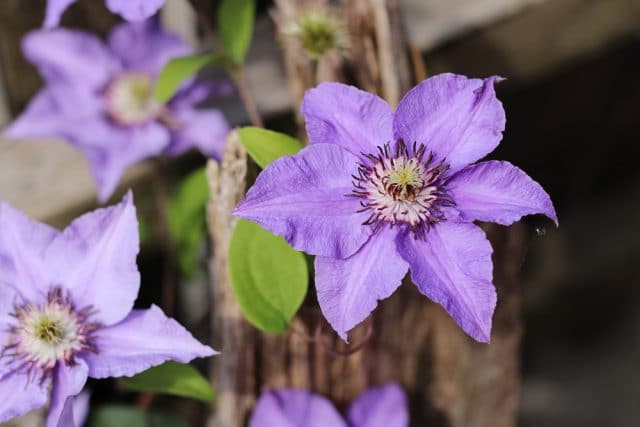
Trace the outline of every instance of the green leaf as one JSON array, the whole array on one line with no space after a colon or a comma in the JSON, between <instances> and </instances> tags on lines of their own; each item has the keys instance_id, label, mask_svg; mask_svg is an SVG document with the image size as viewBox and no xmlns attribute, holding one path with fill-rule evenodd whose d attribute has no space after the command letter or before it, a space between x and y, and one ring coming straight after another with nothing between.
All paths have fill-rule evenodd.
<instances>
[{"instance_id":1,"label":"green leaf","mask_svg":"<svg viewBox=\"0 0 640 427\"><path fill-rule=\"evenodd\" d=\"M141 245L147 243L151 235L151 230L147 221L140 211L137 211L138 228L139 232L139 239Z\"/></svg>"},{"instance_id":2,"label":"green leaf","mask_svg":"<svg viewBox=\"0 0 640 427\"><path fill-rule=\"evenodd\" d=\"M171 427L189 427L189 424L183 419L170 415L154 411L149 414L141 409L133 406L117 405L105 405L100 407L92 413L89 425L92 427Z\"/></svg>"},{"instance_id":3,"label":"green leaf","mask_svg":"<svg viewBox=\"0 0 640 427\"><path fill-rule=\"evenodd\" d=\"M201 168L188 175L183 181L169 203L168 210L168 219L170 232L174 243L175 256L179 269L185 278L192 278L198 267L199 255L206 236L206 205L208 201L209 191L205 168Z\"/></svg>"},{"instance_id":4,"label":"green leaf","mask_svg":"<svg viewBox=\"0 0 640 427\"><path fill-rule=\"evenodd\" d=\"M150 417L151 421L149 425L152 427L190 427L189 423L182 419L175 416L154 411L150 413ZM117 427L123 427L122 425Z\"/></svg>"},{"instance_id":5,"label":"green leaf","mask_svg":"<svg viewBox=\"0 0 640 427\"><path fill-rule=\"evenodd\" d=\"M249 154L260 167L263 168L274 160L284 155L291 155L295 154L303 148L303 144L297 139L285 134L256 127L247 126L239 129L239 134L241 142Z\"/></svg>"},{"instance_id":6,"label":"green leaf","mask_svg":"<svg viewBox=\"0 0 640 427\"><path fill-rule=\"evenodd\" d=\"M290 247L283 239L272 234L254 223L240 219L234 229L230 244L229 255L229 268L233 289L241 310L248 321L258 328L270 332L278 333L286 330L290 322L302 303L306 294L308 285L308 271L304 255Z\"/></svg>"},{"instance_id":7,"label":"green leaf","mask_svg":"<svg viewBox=\"0 0 640 427\"><path fill-rule=\"evenodd\" d=\"M158 101L163 103L168 101L175 93L183 82L197 72L206 65L218 63L222 63L223 56L207 53L187 56L175 58L169 61L162 69L157 79L155 89L155 97Z\"/></svg>"},{"instance_id":8,"label":"green leaf","mask_svg":"<svg viewBox=\"0 0 640 427\"><path fill-rule=\"evenodd\" d=\"M168 394L192 398L208 402L214 401L214 394L208 382L195 368L190 365L170 361L163 364L147 370L130 378L122 378L121 381L124 387L136 391L142 391Z\"/></svg>"},{"instance_id":9,"label":"green leaf","mask_svg":"<svg viewBox=\"0 0 640 427\"><path fill-rule=\"evenodd\" d=\"M105 405L92 412L90 426L93 427L121 427L125 426L130 427L146 427L146 413L137 408L121 405Z\"/></svg>"},{"instance_id":10,"label":"green leaf","mask_svg":"<svg viewBox=\"0 0 640 427\"><path fill-rule=\"evenodd\" d=\"M251 41L255 14L255 0L222 0L218 12L217 28L224 48L227 55L235 64L240 65L244 63L247 51Z\"/></svg>"}]
</instances>

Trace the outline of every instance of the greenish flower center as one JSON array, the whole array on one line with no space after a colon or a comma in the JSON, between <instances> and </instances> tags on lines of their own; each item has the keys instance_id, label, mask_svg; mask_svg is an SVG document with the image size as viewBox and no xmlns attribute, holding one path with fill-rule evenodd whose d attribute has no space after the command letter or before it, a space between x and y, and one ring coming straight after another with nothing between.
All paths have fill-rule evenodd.
<instances>
[{"instance_id":1,"label":"greenish flower center","mask_svg":"<svg viewBox=\"0 0 640 427\"><path fill-rule=\"evenodd\" d=\"M406 201L414 201L416 197L420 192L424 186L423 173L421 166L415 159L411 159L404 161L396 162L396 167L392 169L384 179L386 182L387 191L395 200Z\"/></svg>"},{"instance_id":2,"label":"greenish flower center","mask_svg":"<svg viewBox=\"0 0 640 427\"><path fill-rule=\"evenodd\" d=\"M64 338L64 328L62 322L58 319L54 319L44 315L38 320L34 326L34 335L46 344L55 345L61 343Z\"/></svg>"},{"instance_id":3,"label":"greenish flower center","mask_svg":"<svg viewBox=\"0 0 640 427\"><path fill-rule=\"evenodd\" d=\"M157 118L162 110L162 105L154 98L154 83L151 76L145 73L139 73L129 72L121 75L114 79L107 89L106 95L108 112L112 119L121 124L126 125L133 125L146 123Z\"/></svg>"},{"instance_id":4,"label":"greenish flower center","mask_svg":"<svg viewBox=\"0 0 640 427\"><path fill-rule=\"evenodd\" d=\"M90 307L78 311L72 303L69 295L65 295L60 287L54 287L47 295L47 299L39 304L28 303L15 306L12 316L16 322L9 327L8 339L0 353L0 357L6 365L14 365L14 369L23 369L27 372L31 372L35 369L41 370L43 375L47 375L59 362L70 364L74 363L75 355L79 352L97 352L92 342L92 332L100 326L88 320L93 312Z\"/></svg>"}]
</instances>

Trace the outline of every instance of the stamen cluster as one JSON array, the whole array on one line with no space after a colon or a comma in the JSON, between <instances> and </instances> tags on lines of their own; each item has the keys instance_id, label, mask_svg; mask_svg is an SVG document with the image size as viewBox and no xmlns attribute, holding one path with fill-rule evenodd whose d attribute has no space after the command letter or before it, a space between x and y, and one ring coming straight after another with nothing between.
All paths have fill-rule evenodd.
<instances>
[{"instance_id":1,"label":"stamen cluster","mask_svg":"<svg viewBox=\"0 0 640 427\"><path fill-rule=\"evenodd\" d=\"M449 167L442 161L435 163L432 152L425 159L426 149L423 144L414 143L412 147L408 147L404 141L398 140L394 150L389 143L378 147L378 154L362 154L372 163L368 164L359 164L358 175L353 177L354 190L351 195L363 199L360 203L362 208L359 212L371 212L370 216L362 225L372 225L377 229L387 223L391 226L400 225L407 225L417 238L424 238L425 234L432 225L444 219L443 208L454 204L446 192L444 175Z\"/></svg>"},{"instance_id":2,"label":"stamen cluster","mask_svg":"<svg viewBox=\"0 0 640 427\"><path fill-rule=\"evenodd\" d=\"M64 294L60 287L55 287L48 293L46 301L40 305L29 303L22 305L16 306L12 315L16 321L9 329L9 341L3 350L1 355L3 362L11 366L13 370L23 370L31 374L42 373L43 378L52 371L58 361L72 366L75 362L75 354L82 352L96 352L91 335L100 325L90 322L90 318L93 313L92 307L76 310L69 296Z\"/></svg>"},{"instance_id":3,"label":"stamen cluster","mask_svg":"<svg viewBox=\"0 0 640 427\"><path fill-rule=\"evenodd\" d=\"M111 118L116 122L122 125L132 125L143 124L157 118L162 111L162 105L154 98L152 77L146 73L142 73L128 72L114 78L107 88L106 95L108 112Z\"/></svg>"}]
</instances>

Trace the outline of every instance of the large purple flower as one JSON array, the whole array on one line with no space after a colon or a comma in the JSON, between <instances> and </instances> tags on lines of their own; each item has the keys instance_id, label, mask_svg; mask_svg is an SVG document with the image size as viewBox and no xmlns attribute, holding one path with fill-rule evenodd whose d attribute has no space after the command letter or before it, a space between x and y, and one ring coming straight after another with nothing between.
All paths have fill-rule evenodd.
<instances>
[{"instance_id":1,"label":"large purple flower","mask_svg":"<svg viewBox=\"0 0 640 427\"><path fill-rule=\"evenodd\" d=\"M155 14L164 4L165 0L106 0L105 2L108 9L120 15L128 21L141 21ZM69 6L78 0L48 0L46 10L44 26L48 28L57 27L64 12Z\"/></svg>"},{"instance_id":2,"label":"large purple flower","mask_svg":"<svg viewBox=\"0 0 640 427\"><path fill-rule=\"evenodd\" d=\"M35 97L22 115L5 130L6 136L12 138L59 137L67 140L86 156L98 186L98 197L102 202L111 195L127 167L143 159L160 154L176 155L195 147L210 157L219 158L229 126L218 110L194 108L211 93L205 83L189 83L165 105L154 99L154 80L162 68L171 58L189 53L189 48L179 37L162 31L154 19L141 23L125 23L115 28L110 34L107 45L90 33L63 29L34 31L24 38L23 49L28 59L37 66L47 85Z\"/></svg>"},{"instance_id":3,"label":"large purple flower","mask_svg":"<svg viewBox=\"0 0 640 427\"><path fill-rule=\"evenodd\" d=\"M451 74L442 74L424 81L407 93L394 114L388 104L376 96L342 84L324 83L306 93L302 107L311 144L296 155L279 159L264 170L235 211L236 215L256 222L287 240L295 248L316 255L316 288L321 309L331 325L343 338L375 308L378 300L389 297L400 284L408 269L414 282L422 293L442 306L470 336L481 342L489 342L496 295L492 280L492 249L483 232L472 221L489 221L507 225L528 214L543 213L557 222L552 202L541 186L515 166L503 161L475 162L489 153L499 144L505 124L505 113L494 92L494 84L499 78L473 79Z\"/></svg>"},{"instance_id":4,"label":"large purple flower","mask_svg":"<svg viewBox=\"0 0 640 427\"><path fill-rule=\"evenodd\" d=\"M406 397L403 390L397 384L393 384L369 389L357 398L348 409L346 420L342 417L331 403L323 397L302 390L286 389L267 391L262 394L253 412L248 427L407 427L409 423L409 417Z\"/></svg>"},{"instance_id":5,"label":"large purple flower","mask_svg":"<svg viewBox=\"0 0 640 427\"><path fill-rule=\"evenodd\" d=\"M135 260L139 249L137 220L131 194L127 194L120 204L81 216L62 232L41 223L29 220L24 214L5 204L0 205L0 388L0 423L44 405L51 395L46 427L73 427L73 396L79 394L88 377L97 378L130 376L171 359L187 363L194 358L216 354L210 347L200 344L190 333L155 306L145 310L132 310L141 281Z\"/></svg>"}]
</instances>

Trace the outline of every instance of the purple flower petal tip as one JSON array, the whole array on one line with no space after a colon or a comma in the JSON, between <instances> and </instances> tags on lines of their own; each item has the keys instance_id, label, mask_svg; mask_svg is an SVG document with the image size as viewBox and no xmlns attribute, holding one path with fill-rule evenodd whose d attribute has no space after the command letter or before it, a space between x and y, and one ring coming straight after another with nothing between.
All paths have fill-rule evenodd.
<instances>
[{"instance_id":1,"label":"purple flower petal tip","mask_svg":"<svg viewBox=\"0 0 640 427\"><path fill-rule=\"evenodd\" d=\"M346 419L341 416L329 400L323 397L304 390L289 389L265 390L261 395L250 418L249 427L263 427L267 426L292 427L407 427L409 422L409 414L406 396L401 387L394 382L383 386L370 388L363 393L353 402L348 411Z\"/></svg>"},{"instance_id":2,"label":"purple flower petal tip","mask_svg":"<svg viewBox=\"0 0 640 427\"><path fill-rule=\"evenodd\" d=\"M397 383L393 382L385 385L371 388L360 395L352 404L347 413L347 417L350 426L359 427L408 427L409 423L409 413L407 397L401 386Z\"/></svg>"},{"instance_id":3,"label":"purple flower petal tip","mask_svg":"<svg viewBox=\"0 0 640 427\"><path fill-rule=\"evenodd\" d=\"M166 0L106 0L107 7L113 12L119 14L128 21L142 21L154 15L161 8L165 1Z\"/></svg>"},{"instance_id":4,"label":"purple flower petal tip","mask_svg":"<svg viewBox=\"0 0 640 427\"><path fill-rule=\"evenodd\" d=\"M378 301L389 297L399 286L408 269L408 265L402 258L396 249L394 241L397 230L385 228L372 237L357 253L345 259L339 259L323 257L317 257L315 262L317 298L324 316L343 340L347 342L347 332L363 321L376 308Z\"/></svg>"},{"instance_id":5,"label":"purple flower petal tip","mask_svg":"<svg viewBox=\"0 0 640 427\"><path fill-rule=\"evenodd\" d=\"M64 12L71 4L76 2L78 0L47 0L46 10L45 15L44 27L48 29L54 28L58 26L60 22L62 16Z\"/></svg>"},{"instance_id":6,"label":"purple flower petal tip","mask_svg":"<svg viewBox=\"0 0 640 427\"><path fill-rule=\"evenodd\" d=\"M498 223L504 225L509 225L526 215L537 214L542 214L554 221L558 225L557 215L550 197L544 190L541 185L528 176L525 172L506 161L487 161L468 166L453 176L448 183L450 193L456 202L456 207L465 219L471 221L478 220Z\"/></svg>"},{"instance_id":7,"label":"purple flower petal tip","mask_svg":"<svg viewBox=\"0 0 640 427\"><path fill-rule=\"evenodd\" d=\"M253 427L279 426L284 427L347 427L346 423L330 401L323 397L303 390L289 389L281 389L277 390L265 390L261 395L250 418L248 426Z\"/></svg>"}]
</instances>

